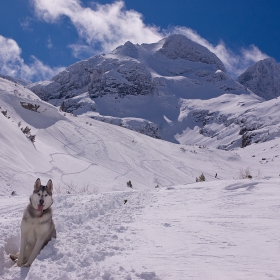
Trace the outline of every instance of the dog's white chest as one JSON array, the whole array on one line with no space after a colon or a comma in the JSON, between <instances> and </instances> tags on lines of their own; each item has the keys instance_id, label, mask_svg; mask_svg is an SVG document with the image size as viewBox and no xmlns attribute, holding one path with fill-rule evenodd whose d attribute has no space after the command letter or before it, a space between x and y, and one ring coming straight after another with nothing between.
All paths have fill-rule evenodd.
<instances>
[{"instance_id":1,"label":"dog's white chest","mask_svg":"<svg viewBox=\"0 0 280 280\"><path fill-rule=\"evenodd\" d=\"M34 247L34 246L36 243L38 234L35 229L33 225L32 227L30 227L26 233L26 236L27 244L33 247Z\"/></svg>"},{"instance_id":2,"label":"dog's white chest","mask_svg":"<svg viewBox=\"0 0 280 280\"><path fill-rule=\"evenodd\" d=\"M37 219L33 219L32 222L23 220L21 226L22 233L25 237L27 241L27 244L33 246L35 245L38 238L45 238L45 237L48 233L49 228L47 223L39 223L41 222L41 218Z\"/></svg>"}]
</instances>

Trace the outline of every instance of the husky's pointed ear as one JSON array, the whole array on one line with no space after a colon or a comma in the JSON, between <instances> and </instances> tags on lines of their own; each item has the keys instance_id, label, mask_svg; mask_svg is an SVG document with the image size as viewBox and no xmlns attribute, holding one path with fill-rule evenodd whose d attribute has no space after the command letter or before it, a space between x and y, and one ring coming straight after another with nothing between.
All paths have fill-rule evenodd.
<instances>
[{"instance_id":1,"label":"husky's pointed ear","mask_svg":"<svg viewBox=\"0 0 280 280\"><path fill-rule=\"evenodd\" d=\"M47 184L46 186L52 193L53 188L53 184L51 179L50 179Z\"/></svg>"},{"instance_id":2,"label":"husky's pointed ear","mask_svg":"<svg viewBox=\"0 0 280 280\"><path fill-rule=\"evenodd\" d=\"M41 182L39 177L35 182L34 187L35 190L39 188L41 186Z\"/></svg>"}]
</instances>

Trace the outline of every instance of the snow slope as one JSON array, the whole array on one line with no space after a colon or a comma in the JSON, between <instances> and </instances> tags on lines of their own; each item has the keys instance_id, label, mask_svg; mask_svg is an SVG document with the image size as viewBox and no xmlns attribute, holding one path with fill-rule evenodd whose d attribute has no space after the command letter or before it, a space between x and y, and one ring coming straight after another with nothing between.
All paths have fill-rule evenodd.
<instances>
[{"instance_id":1,"label":"snow slope","mask_svg":"<svg viewBox=\"0 0 280 280\"><path fill-rule=\"evenodd\" d=\"M240 95L226 94L219 97L207 100L181 100L180 112L177 125L184 129L175 136L179 143L184 144L191 144L206 145L209 147L215 147L221 149L233 149L239 147L244 147L254 143L269 141L280 137L280 116L279 112L280 98L270 100L263 102L262 98L258 98L254 95Z\"/></svg>"},{"instance_id":2,"label":"snow slope","mask_svg":"<svg viewBox=\"0 0 280 280\"><path fill-rule=\"evenodd\" d=\"M76 117L70 114L60 112L53 106L41 100L26 88L14 85L6 80L0 80L1 94L0 105L2 109L7 111L7 117L0 114L1 123L0 134L2 145L7 148L1 150L0 162L2 167L1 171L0 184L7 187L0 191L4 194L10 194L13 190L21 194L26 194L30 192L30 188L24 189L22 185L29 186L34 177L40 177L43 181L53 178L57 185L63 186L71 184L88 187L91 191L97 188L101 191L120 190L126 187L126 182L131 181L136 189L152 188L156 185L167 186L192 182L203 172L213 179L216 170L222 166L224 170L224 178L232 178L232 165L227 163L229 159L236 162L234 169L238 172L242 160L236 154L195 146L183 147L164 141L150 138L145 135L128 130L121 127L93 120L86 116ZM18 126L19 121L22 127L27 126L31 128L31 133L36 135L35 145L24 135ZM40 106L37 113L21 107L20 102L31 103ZM217 155L217 160L212 166L204 165L205 160L210 162ZM200 162L199 168L191 163L194 159ZM14 92L14 86L19 92Z\"/></svg>"},{"instance_id":3,"label":"snow slope","mask_svg":"<svg viewBox=\"0 0 280 280\"><path fill-rule=\"evenodd\" d=\"M18 78L13 77L1 74L0 75L1 78L6 79L17 84L24 85L22 86L26 86L30 84L31 84L31 82Z\"/></svg>"},{"instance_id":4,"label":"snow slope","mask_svg":"<svg viewBox=\"0 0 280 280\"><path fill-rule=\"evenodd\" d=\"M180 145L149 137L122 127L91 119L86 115L76 117L72 114L61 112L55 107L41 100L25 87L0 78L0 101L1 111L7 111L6 116L0 113L0 167L0 279L96 279L100 280L133 279L159 280L164 279L280 279L279 258L280 249L278 234L280 227L278 215L280 194L279 181L280 142L278 138L263 143L253 144L245 148L226 151L200 145ZM44 184L51 178L54 184L54 219L57 229L57 239L50 242L43 250L30 268L15 268L7 255L17 251L19 247L21 215L32 191L34 182L39 176ZM21 132L18 122L22 127L29 126L36 138L34 144ZM196 178L203 172L207 182L194 183ZM240 179L247 172L251 173L253 179ZM126 186L129 179L132 183L132 189ZM17 195L10 195L13 190Z\"/></svg>"}]
</instances>

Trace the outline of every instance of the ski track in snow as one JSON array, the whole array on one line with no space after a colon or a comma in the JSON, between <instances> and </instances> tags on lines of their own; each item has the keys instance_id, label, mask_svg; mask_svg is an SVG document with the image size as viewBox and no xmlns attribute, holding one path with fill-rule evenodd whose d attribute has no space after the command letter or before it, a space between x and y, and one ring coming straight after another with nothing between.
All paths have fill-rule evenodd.
<instances>
[{"instance_id":1,"label":"ski track in snow","mask_svg":"<svg viewBox=\"0 0 280 280\"><path fill-rule=\"evenodd\" d=\"M64 133L58 128L59 133L61 134L66 143L60 141L57 137L46 130L50 136L54 138L62 144L66 153L54 153L50 155L52 159L49 163L52 163L54 155L69 156L70 155L80 161L84 161L88 165L83 169L79 171L71 172L62 172L61 179L64 183L63 177L67 177L69 175L73 175L81 173L89 169L91 166L96 165L102 166L102 164L98 163L98 159L88 158L85 152L85 147L79 151L74 150L71 146L76 147L77 143L81 142L81 138L75 142L69 142L69 137L66 137ZM89 145L98 145L98 151L102 151L104 154L103 159L110 159L107 148L104 144L103 139L96 133L90 132L91 136ZM124 176L129 173L131 169L128 163L123 160L124 166L125 164L126 169L123 173L119 173L114 179ZM124 159L120 152L116 151L121 159ZM88 141L88 136L84 134L84 132L80 135L85 135L85 140ZM86 131L88 135L90 131ZM108 166L104 166L102 167L108 168ZM95 139L93 143L92 139ZM109 170L112 171L114 170Z\"/></svg>"},{"instance_id":2,"label":"ski track in snow","mask_svg":"<svg viewBox=\"0 0 280 280\"><path fill-rule=\"evenodd\" d=\"M134 280L139 279L155 280L164 279L253 279L280 279L279 258L279 200L280 196L279 181L255 181L241 180L237 182L220 180L159 189L151 191L135 191L102 193L98 195L55 195L54 218L57 229L57 239L50 242L42 251L30 268L14 268L6 253L14 253L19 245L19 226L22 210L28 202L28 197L19 197L1 198L0 215L5 218L1 220L0 272L1 279L95 279L99 280L128 279Z\"/></svg>"}]
</instances>

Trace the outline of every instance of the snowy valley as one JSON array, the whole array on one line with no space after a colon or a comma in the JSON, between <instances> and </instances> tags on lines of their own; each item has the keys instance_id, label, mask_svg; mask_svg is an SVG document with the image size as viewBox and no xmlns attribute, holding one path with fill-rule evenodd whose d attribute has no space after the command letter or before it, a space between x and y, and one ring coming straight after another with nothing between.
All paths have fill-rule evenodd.
<instances>
[{"instance_id":1,"label":"snowy valley","mask_svg":"<svg viewBox=\"0 0 280 280\"><path fill-rule=\"evenodd\" d=\"M0 75L0 143L0 279L91 279L106 280L243 279L280 279L279 257L280 161L280 93L277 87L278 68L272 63L277 74L271 76L270 82L258 92L254 89L261 67L249 69L235 81L227 73L222 61L208 50L181 35L173 35L156 43L137 45L128 42L110 53L93 57L70 66L51 80L30 84ZM35 180L39 177L44 185L51 178L54 184L54 219L57 229L57 239L50 242L41 252L30 268L15 267L7 254L18 252L20 240L20 224L23 209L28 203ZM206 177L206 182L196 182L202 173Z\"/></svg>"}]
</instances>

